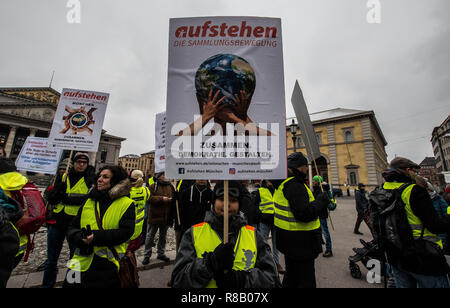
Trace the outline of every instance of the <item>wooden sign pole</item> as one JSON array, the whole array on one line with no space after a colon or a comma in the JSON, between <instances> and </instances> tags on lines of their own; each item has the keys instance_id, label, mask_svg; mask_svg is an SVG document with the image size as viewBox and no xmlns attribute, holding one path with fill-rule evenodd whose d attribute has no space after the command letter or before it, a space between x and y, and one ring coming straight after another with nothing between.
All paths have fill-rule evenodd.
<instances>
[{"instance_id":1,"label":"wooden sign pole","mask_svg":"<svg viewBox=\"0 0 450 308\"><path fill-rule=\"evenodd\" d=\"M228 188L229 184L228 180L225 180L224 183L224 235L223 233L224 244L228 243L228 233L229 225L228 227L229 217L229 207Z\"/></svg>"}]
</instances>

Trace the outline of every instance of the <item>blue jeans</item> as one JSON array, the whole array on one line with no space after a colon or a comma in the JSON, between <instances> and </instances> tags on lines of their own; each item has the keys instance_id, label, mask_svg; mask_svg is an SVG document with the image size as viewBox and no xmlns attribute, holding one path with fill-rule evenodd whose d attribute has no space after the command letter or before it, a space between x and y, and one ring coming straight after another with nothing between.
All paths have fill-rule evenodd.
<instances>
[{"instance_id":1,"label":"blue jeans","mask_svg":"<svg viewBox=\"0 0 450 308\"><path fill-rule=\"evenodd\" d=\"M397 289L398 288L450 288L449 280L447 276L429 276L417 274L400 270L393 266L391 266Z\"/></svg>"},{"instance_id":2,"label":"blue jeans","mask_svg":"<svg viewBox=\"0 0 450 308\"><path fill-rule=\"evenodd\" d=\"M275 229L276 229L274 225L273 226L269 226L263 223L259 223L257 229L263 237L266 242L267 242L270 233L272 233L272 252L274 260L276 264L279 264L279 252L276 248L276 242Z\"/></svg>"},{"instance_id":3,"label":"blue jeans","mask_svg":"<svg viewBox=\"0 0 450 308\"><path fill-rule=\"evenodd\" d=\"M332 251L332 243L330 233L328 228L327 219L320 219L320 223L323 236L325 237L326 247L326 251Z\"/></svg>"},{"instance_id":4,"label":"blue jeans","mask_svg":"<svg viewBox=\"0 0 450 308\"><path fill-rule=\"evenodd\" d=\"M56 282L58 270L57 266L59 257L63 246L64 241L66 237L66 230L62 230L57 228L53 225L49 225L47 232L47 259L45 263L45 267L42 284L43 288L53 288ZM74 253L74 248L69 242L70 257L72 257Z\"/></svg>"}]
</instances>

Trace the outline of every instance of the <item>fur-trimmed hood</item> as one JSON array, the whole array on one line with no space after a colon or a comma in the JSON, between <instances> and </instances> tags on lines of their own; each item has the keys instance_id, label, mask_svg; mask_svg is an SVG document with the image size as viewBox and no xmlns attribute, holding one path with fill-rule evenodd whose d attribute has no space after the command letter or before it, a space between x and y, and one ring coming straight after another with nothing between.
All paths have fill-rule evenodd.
<instances>
[{"instance_id":1,"label":"fur-trimmed hood","mask_svg":"<svg viewBox=\"0 0 450 308\"><path fill-rule=\"evenodd\" d=\"M131 190L132 185L129 179L127 178L120 182L110 189L108 193L111 199L114 200L124 196L128 196Z\"/></svg>"}]
</instances>

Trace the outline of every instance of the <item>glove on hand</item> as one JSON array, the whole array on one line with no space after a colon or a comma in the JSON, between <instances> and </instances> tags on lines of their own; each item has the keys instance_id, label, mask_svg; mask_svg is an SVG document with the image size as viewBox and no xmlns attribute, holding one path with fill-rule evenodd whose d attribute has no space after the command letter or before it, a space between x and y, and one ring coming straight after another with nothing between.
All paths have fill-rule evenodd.
<instances>
[{"instance_id":1,"label":"glove on hand","mask_svg":"<svg viewBox=\"0 0 450 308\"><path fill-rule=\"evenodd\" d=\"M246 271L241 271L231 270L226 273L219 278L221 279L216 279L217 286L220 288L233 289L241 289L245 287Z\"/></svg>"},{"instance_id":2,"label":"glove on hand","mask_svg":"<svg viewBox=\"0 0 450 308\"><path fill-rule=\"evenodd\" d=\"M230 243L225 244L221 243L220 245L216 247L214 251L206 254L205 258L207 267L211 270L214 276L223 275L223 271L229 270L233 267L234 259L234 246Z\"/></svg>"}]
</instances>

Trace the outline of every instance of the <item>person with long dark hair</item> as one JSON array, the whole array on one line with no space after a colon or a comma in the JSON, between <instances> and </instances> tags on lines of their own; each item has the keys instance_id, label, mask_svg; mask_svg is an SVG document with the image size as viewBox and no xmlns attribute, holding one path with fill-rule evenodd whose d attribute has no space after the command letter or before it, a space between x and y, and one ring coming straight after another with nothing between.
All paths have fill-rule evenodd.
<instances>
[{"instance_id":1,"label":"person with long dark hair","mask_svg":"<svg viewBox=\"0 0 450 308\"><path fill-rule=\"evenodd\" d=\"M133 234L135 227L135 206L132 200L128 197L131 187L131 183L125 170L119 166L106 166L100 169L95 187L89 193L89 198L80 210L70 226L68 233L69 240L76 248L74 256L70 261L69 267L63 287L104 288L120 288L119 269L120 269L119 260L126 252L128 245L128 241Z\"/></svg>"}]
</instances>

